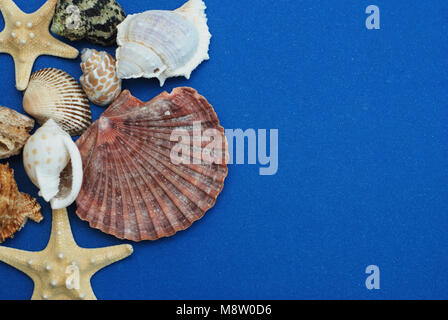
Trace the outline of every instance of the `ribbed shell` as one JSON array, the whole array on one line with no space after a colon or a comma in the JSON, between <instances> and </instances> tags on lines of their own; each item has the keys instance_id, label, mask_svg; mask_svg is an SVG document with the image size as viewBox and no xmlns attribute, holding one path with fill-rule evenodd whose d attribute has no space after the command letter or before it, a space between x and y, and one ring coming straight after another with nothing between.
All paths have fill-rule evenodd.
<instances>
[{"instance_id":1,"label":"ribbed shell","mask_svg":"<svg viewBox=\"0 0 448 320\"><path fill-rule=\"evenodd\" d=\"M31 77L29 85L24 95L23 102L23 106L26 112L38 120L41 125L45 124L47 120L52 119L67 132L72 136L77 136L85 132L92 122L92 117L89 100L78 82L71 76L62 70L51 68L36 71Z\"/></svg>"},{"instance_id":2,"label":"ribbed shell","mask_svg":"<svg viewBox=\"0 0 448 320\"><path fill-rule=\"evenodd\" d=\"M77 199L77 213L81 219L88 221L91 226L120 238L134 241L153 240L174 235L178 231L184 230L203 217L206 211L213 207L223 187L228 171L226 160L228 156L227 145L224 132L211 105L192 88L177 88L170 94L165 92L146 104L132 96L128 91L124 91L105 113L77 142L83 159L84 170L84 180L81 192ZM203 130L214 129L219 133L222 143L219 152L223 155L222 164L213 164L204 162L200 164L173 164L170 157L171 151L176 142L171 141L171 135L175 129L184 129L193 137L193 122L201 121ZM193 140L188 149L193 152Z\"/></svg>"}]
</instances>

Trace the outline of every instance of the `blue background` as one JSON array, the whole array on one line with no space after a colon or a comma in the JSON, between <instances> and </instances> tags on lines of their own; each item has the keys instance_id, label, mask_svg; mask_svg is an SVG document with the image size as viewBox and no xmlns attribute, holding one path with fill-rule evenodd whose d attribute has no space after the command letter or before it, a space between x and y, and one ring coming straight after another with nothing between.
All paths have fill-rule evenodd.
<instances>
[{"instance_id":1,"label":"blue background","mask_svg":"<svg viewBox=\"0 0 448 320\"><path fill-rule=\"evenodd\" d=\"M193 86L213 104L225 128L279 129L279 173L274 176L259 176L259 166L233 165L216 207L190 229L164 240L134 244L134 255L99 272L91 281L99 299L448 299L448 158L447 57L448 1L274 0L242 1L206 0L210 28L213 35L209 61L202 64L192 75L191 80L170 79L163 89L170 91L177 86ZM52 212L43 202L45 219L41 224L29 223L7 246L34 251L43 250L49 238ZM15 269L0 263L0 299L30 299L33 287L32 281ZM22 111L22 93L16 91L12 58L0 54L1 91L0 104ZM71 220L76 240L83 247L98 247L124 243L93 229L79 219L71 208ZM176 9L185 0L120 0L127 14L152 9ZM163 91L155 80L125 81L125 87L142 100L148 100ZM50 57L40 57L35 64L35 70L46 67L60 68L79 78L79 62ZM37 191L25 175L20 156L9 160L15 169L20 189L37 197ZM367 291L365 268L372 264L381 267L381 291ZM381 8L381 30L367 30L365 9L372 3ZM27 13L37 10L44 1L16 0ZM95 118L105 109L93 106ZM78 42L76 48L92 47L89 43Z\"/></svg>"}]
</instances>

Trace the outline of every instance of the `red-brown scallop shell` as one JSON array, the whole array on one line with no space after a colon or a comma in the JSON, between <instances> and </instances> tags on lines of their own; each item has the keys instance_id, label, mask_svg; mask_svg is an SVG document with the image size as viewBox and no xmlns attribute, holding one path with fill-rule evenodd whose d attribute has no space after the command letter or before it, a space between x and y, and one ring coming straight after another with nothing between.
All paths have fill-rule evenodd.
<instances>
[{"instance_id":1,"label":"red-brown scallop shell","mask_svg":"<svg viewBox=\"0 0 448 320\"><path fill-rule=\"evenodd\" d=\"M228 173L227 163L228 153L224 130L220 125L216 113L206 99L190 88L177 88L170 94L165 92L150 101L145 103L132 96L129 91L124 91L117 99L77 142L83 159L84 171L84 180L82 189L77 201L77 213L80 218L89 222L92 227L120 238L134 241L153 240L174 235L178 231L184 230L203 217L206 211L213 207L224 186L224 181ZM200 122L202 132L212 129L220 135L222 145L218 148L222 155L221 161L209 162L203 161L199 164L174 164L170 157L172 149L179 141L173 141L171 135L175 129L182 129L190 135L192 141L188 147L192 154L191 159L197 156L197 144L193 138L194 123ZM202 149L207 144L203 142Z\"/></svg>"}]
</instances>

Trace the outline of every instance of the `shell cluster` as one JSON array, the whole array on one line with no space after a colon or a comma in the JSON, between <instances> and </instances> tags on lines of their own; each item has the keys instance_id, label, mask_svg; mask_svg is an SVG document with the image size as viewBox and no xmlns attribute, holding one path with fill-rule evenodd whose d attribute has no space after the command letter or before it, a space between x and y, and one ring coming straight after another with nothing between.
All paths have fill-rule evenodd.
<instances>
[{"instance_id":1,"label":"shell cluster","mask_svg":"<svg viewBox=\"0 0 448 320\"><path fill-rule=\"evenodd\" d=\"M33 129L35 124L34 120L11 109L4 107L0 107L0 159L6 159L19 154L30 136L29 132Z\"/></svg>"},{"instance_id":2,"label":"shell cluster","mask_svg":"<svg viewBox=\"0 0 448 320\"><path fill-rule=\"evenodd\" d=\"M48 202L50 202L53 209L62 209L71 205L75 200L80 190L82 183L82 177L83 173L80 153L70 136L57 125L53 120L49 120L46 124L36 131L36 133L30 138L25 146L23 157L25 168L27 173L34 185L40 189L40 195Z\"/></svg>"},{"instance_id":3,"label":"shell cluster","mask_svg":"<svg viewBox=\"0 0 448 320\"><path fill-rule=\"evenodd\" d=\"M80 218L89 222L91 226L120 238L134 241L153 240L172 235L191 226L196 221L202 218L207 210L213 207L223 187L228 171L226 159L228 155L226 137L215 112L206 99L190 88L177 88L171 94L163 93L149 102L145 103L132 96L129 91L124 91L117 99L77 142L83 160L84 174L83 186L77 200L77 213ZM172 140L172 134L178 131L192 138L196 123L202 131L212 130L222 142L215 150L220 158L215 162L195 161L177 163L172 160L171 152L178 142ZM192 158L197 158L197 145L190 139L183 147Z\"/></svg>"},{"instance_id":4,"label":"shell cluster","mask_svg":"<svg viewBox=\"0 0 448 320\"><path fill-rule=\"evenodd\" d=\"M123 21L126 16L121 6L114 0L60 0L57 6L51 29L52 32L73 41L85 39L95 44L99 45L108 46L116 43L117 25Z\"/></svg>"},{"instance_id":5,"label":"shell cluster","mask_svg":"<svg viewBox=\"0 0 448 320\"><path fill-rule=\"evenodd\" d=\"M77 136L82 134L92 123L92 117L89 100L78 82L71 76L62 70L51 68L47 68L38 71L32 74L29 85L23 97L23 106L26 112L38 120L38 122L42 125L50 119L54 120L60 126L72 136Z\"/></svg>"},{"instance_id":6,"label":"shell cluster","mask_svg":"<svg viewBox=\"0 0 448 320\"><path fill-rule=\"evenodd\" d=\"M0 244L9 238L13 238L14 234L22 229L26 223L28 219L30 219L38 223L43 219L41 212L41 208L37 201L26 194L19 192L14 176L14 171L9 168L9 164L4 165L0 163Z\"/></svg>"},{"instance_id":7,"label":"shell cluster","mask_svg":"<svg viewBox=\"0 0 448 320\"><path fill-rule=\"evenodd\" d=\"M117 70L119 78L125 79L136 78L157 78L162 86L167 78L173 77L184 76L189 79L192 72L203 61L209 59L208 54L211 36L208 27L205 12L206 6L202 0L191 0L175 11L152 10L142 13L128 16L118 27L117 42L119 46L116 54L117 60Z\"/></svg>"},{"instance_id":8,"label":"shell cluster","mask_svg":"<svg viewBox=\"0 0 448 320\"><path fill-rule=\"evenodd\" d=\"M89 99L94 103L101 106L105 106L111 104L118 96L121 92L122 86L122 81L118 78L116 70L116 62L114 58L106 52L101 52L91 49L87 49L83 51L81 59L82 59L81 67L83 74L81 77L80 82Z\"/></svg>"}]
</instances>

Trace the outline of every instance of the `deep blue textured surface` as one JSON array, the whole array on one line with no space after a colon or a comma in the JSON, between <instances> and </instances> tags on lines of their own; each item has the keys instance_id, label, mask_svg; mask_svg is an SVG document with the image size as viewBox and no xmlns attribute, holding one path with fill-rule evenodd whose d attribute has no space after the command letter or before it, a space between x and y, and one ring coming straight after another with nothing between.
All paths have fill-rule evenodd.
<instances>
[{"instance_id":1,"label":"deep blue textured surface","mask_svg":"<svg viewBox=\"0 0 448 320\"><path fill-rule=\"evenodd\" d=\"M448 1L439 0L426 1L290 0L227 1L206 0L210 28L213 35L209 61L202 64L189 79L170 79L163 89L170 91L177 86L193 86L213 104L223 125L227 128L279 129L279 173L275 176L259 177L257 166L233 165L223 193L214 209L191 228L169 239L135 244L134 255L99 272L91 282L99 299L448 299L448 163L447 52ZM51 216L49 207L44 205L45 220L40 224L29 223L7 246L29 250L42 250L49 239ZM33 287L32 281L15 269L0 263L0 299L30 299ZM23 111L21 104L22 93L16 91L12 58L0 54L1 95L0 104ZM90 227L80 221L71 207L71 221L76 239L83 247L98 247L124 243ZM182 4L184 0L120 0L127 14L152 9L174 9ZM142 100L148 100L163 91L154 80L125 81L125 87ZM35 70L46 67L61 68L78 78L81 74L79 62L50 57L40 57L35 65ZM381 291L368 291L365 286L365 269L370 263L381 267ZM372 3L381 8L381 30L366 30L364 9ZM16 171L20 189L37 197L37 191L25 175L20 157L9 160ZM44 0L16 0L26 12L36 11ZM105 109L93 106L96 119ZM80 49L92 45L82 42L74 44Z\"/></svg>"}]
</instances>

